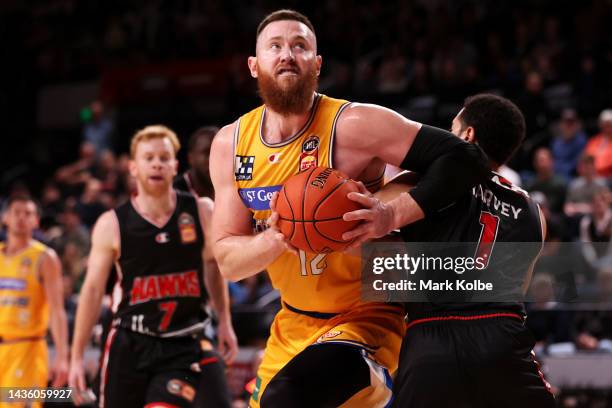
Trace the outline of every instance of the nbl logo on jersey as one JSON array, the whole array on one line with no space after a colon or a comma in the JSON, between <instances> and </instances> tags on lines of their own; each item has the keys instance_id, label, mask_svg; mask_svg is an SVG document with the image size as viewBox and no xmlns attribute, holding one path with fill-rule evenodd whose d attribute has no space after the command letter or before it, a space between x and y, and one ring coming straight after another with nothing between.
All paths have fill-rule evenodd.
<instances>
[{"instance_id":1,"label":"nbl logo on jersey","mask_svg":"<svg viewBox=\"0 0 612 408\"><path fill-rule=\"evenodd\" d=\"M302 147L302 151L300 155L299 162L299 171L302 172L312 167L316 167L318 164L318 156L320 140L318 136L314 135L309 137L303 142Z\"/></svg>"},{"instance_id":2,"label":"nbl logo on jersey","mask_svg":"<svg viewBox=\"0 0 612 408\"><path fill-rule=\"evenodd\" d=\"M255 156L245 156L235 155L235 181L241 181L252 180L253 176L253 172L254 166Z\"/></svg>"}]
</instances>

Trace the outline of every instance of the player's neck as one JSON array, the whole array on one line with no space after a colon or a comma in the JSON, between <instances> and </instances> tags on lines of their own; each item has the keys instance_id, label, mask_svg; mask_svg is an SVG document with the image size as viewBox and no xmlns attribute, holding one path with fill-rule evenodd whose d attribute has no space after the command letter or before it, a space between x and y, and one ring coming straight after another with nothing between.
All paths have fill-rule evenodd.
<instances>
[{"instance_id":1,"label":"player's neck","mask_svg":"<svg viewBox=\"0 0 612 408\"><path fill-rule=\"evenodd\" d=\"M155 224L164 224L174 211L176 204L176 193L171 189L168 190L167 194L153 195L141 189L138 194L133 199L134 206L141 216L142 216Z\"/></svg>"},{"instance_id":2,"label":"player's neck","mask_svg":"<svg viewBox=\"0 0 612 408\"><path fill-rule=\"evenodd\" d=\"M7 256L12 256L17 254L26 249L31 243L32 238L31 235L16 235L9 232L7 237L6 244L4 251Z\"/></svg>"},{"instance_id":3,"label":"player's neck","mask_svg":"<svg viewBox=\"0 0 612 408\"><path fill-rule=\"evenodd\" d=\"M309 119L311 115L316 94L314 92L309 106L310 108L302 113L296 114L281 114L268 107L266 109L266 113L265 120L263 124L262 134L266 142L273 144L282 142L290 138L301 130Z\"/></svg>"}]
</instances>

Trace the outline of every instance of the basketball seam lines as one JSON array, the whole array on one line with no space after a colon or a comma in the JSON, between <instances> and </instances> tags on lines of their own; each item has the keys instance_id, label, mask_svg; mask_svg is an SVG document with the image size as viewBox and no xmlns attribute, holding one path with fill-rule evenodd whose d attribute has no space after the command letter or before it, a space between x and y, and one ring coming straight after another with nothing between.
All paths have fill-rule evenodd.
<instances>
[{"instance_id":1,"label":"basketball seam lines","mask_svg":"<svg viewBox=\"0 0 612 408\"><path fill-rule=\"evenodd\" d=\"M283 188L283 192L285 197L285 199L291 212L292 218L295 218L294 213L285 188ZM292 231L290 236L289 241L292 239L295 233L296 228L295 224L295 220L292 219ZM285 219L279 216L280 221Z\"/></svg>"},{"instance_id":2,"label":"basketball seam lines","mask_svg":"<svg viewBox=\"0 0 612 408\"><path fill-rule=\"evenodd\" d=\"M312 215L316 218L315 214L319 208L324 202L330 196L348 181L347 179L344 179L339 183L325 196L321 199L315 208ZM322 233L317 227L316 222L314 222L313 225L314 229L323 237L331 241L338 243L346 243L351 241L343 241L336 240ZM343 218L342 216L337 218ZM320 220L323 221L325 220Z\"/></svg>"},{"instance_id":3,"label":"basketball seam lines","mask_svg":"<svg viewBox=\"0 0 612 408\"><path fill-rule=\"evenodd\" d=\"M338 217L322 219L306 220L301 220L293 218L286 218L280 217L279 219L286 221L297 222L313 223L331 221L332 221L344 218L341 216Z\"/></svg>"},{"instance_id":4,"label":"basketball seam lines","mask_svg":"<svg viewBox=\"0 0 612 408\"><path fill-rule=\"evenodd\" d=\"M308 176L304 185L304 187L302 199L302 215L305 219L305 210L306 192L308 185L310 179L312 175L317 168L318 167L313 167ZM315 249L312 246L308 238L308 236L306 230L306 223L302 223L302 226L306 242L311 250L316 253ZM313 211L313 215L314 217L314 213ZM315 210L316 212L316 207Z\"/></svg>"}]
</instances>

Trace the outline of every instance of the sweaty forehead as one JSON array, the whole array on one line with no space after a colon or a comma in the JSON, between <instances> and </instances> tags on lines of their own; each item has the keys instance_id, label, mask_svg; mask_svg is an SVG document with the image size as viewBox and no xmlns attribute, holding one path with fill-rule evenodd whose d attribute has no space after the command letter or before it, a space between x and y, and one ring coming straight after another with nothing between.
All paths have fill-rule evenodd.
<instances>
[{"instance_id":1,"label":"sweaty forehead","mask_svg":"<svg viewBox=\"0 0 612 408\"><path fill-rule=\"evenodd\" d=\"M269 23L261 32L257 40L258 45L261 43L274 38L291 39L298 37L303 37L316 48L316 39L314 33L303 23L293 20L280 20Z\"/></svg>"}]
</instances>

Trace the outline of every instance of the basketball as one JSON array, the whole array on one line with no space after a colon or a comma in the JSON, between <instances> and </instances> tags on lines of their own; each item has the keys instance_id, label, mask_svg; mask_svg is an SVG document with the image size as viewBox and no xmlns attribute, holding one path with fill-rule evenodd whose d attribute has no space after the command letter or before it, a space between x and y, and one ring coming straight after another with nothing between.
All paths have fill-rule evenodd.
<instances>
[{"instance_id":1,"label":"basketball","mask_svg":"<svg viewBox=\"0 0 612 408\"><path fill-rule=\"evenodd\" d=\"M338 171L330 168L320 167L314 167L306 171L293 176L286 181L280 191L276 206L279 217L279 228L294 247L312 253L325 253L344 250L353 240L346 241L342 239L343 232L354 229L361 221L346 221L342 219L344 213L360 209L361 205L347 198L349 192L359 192L357 183Z\"/></svg>"}]
</instances>

